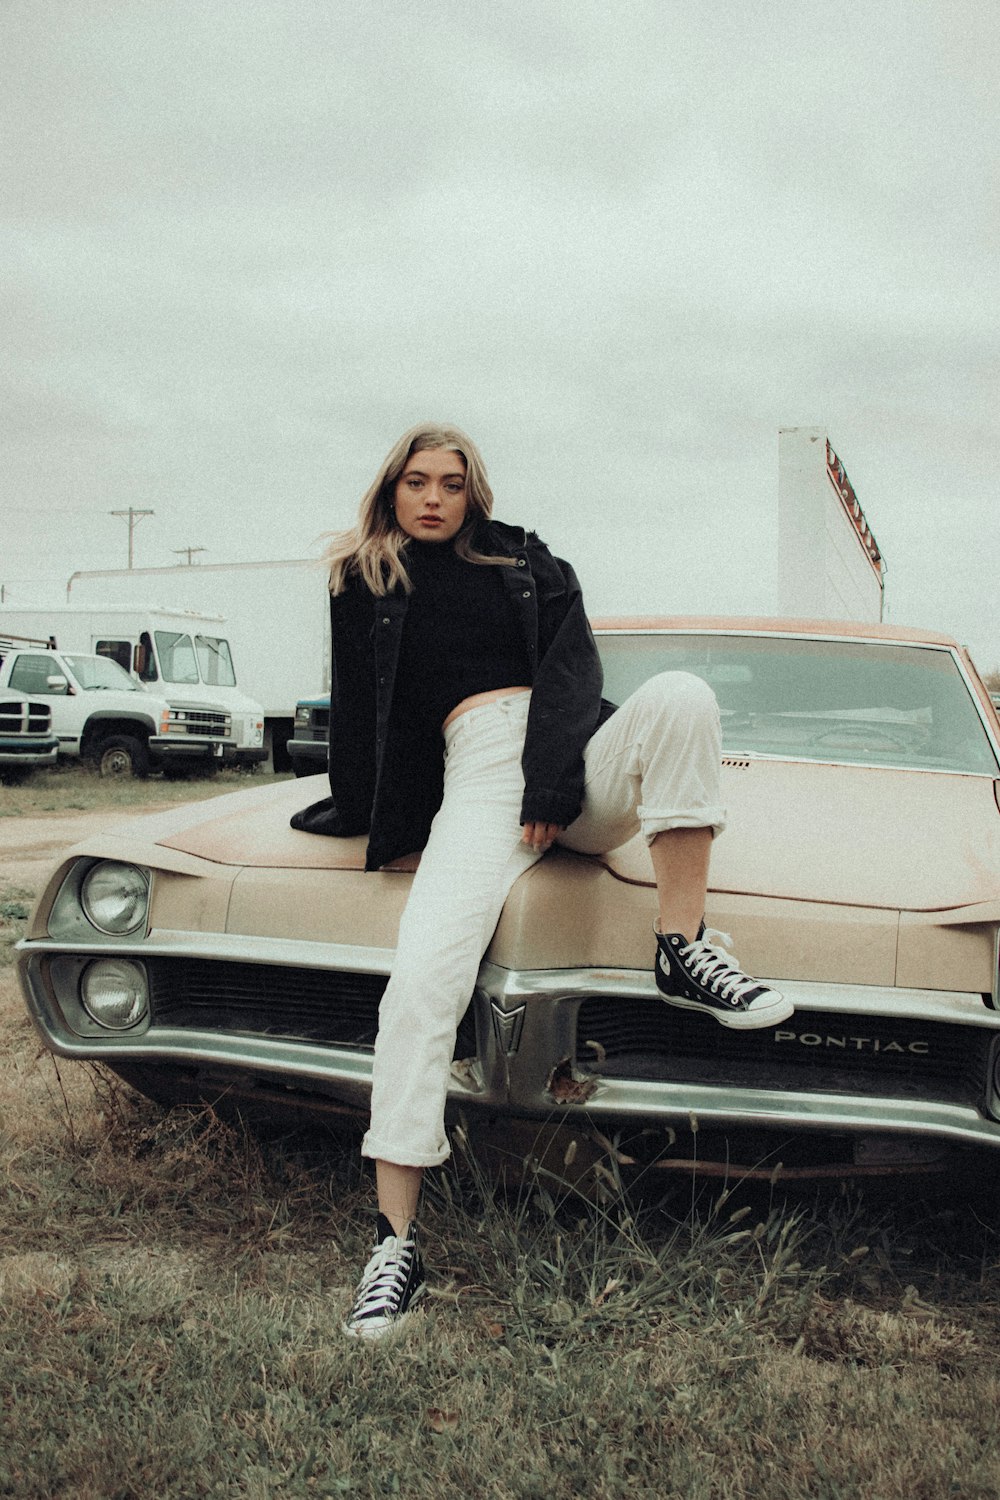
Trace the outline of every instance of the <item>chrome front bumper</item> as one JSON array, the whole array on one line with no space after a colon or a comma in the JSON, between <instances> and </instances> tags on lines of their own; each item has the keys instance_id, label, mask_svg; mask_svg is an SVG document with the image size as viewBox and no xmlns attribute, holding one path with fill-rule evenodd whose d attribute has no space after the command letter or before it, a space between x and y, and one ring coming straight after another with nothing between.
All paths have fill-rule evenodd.
<instances>
[{"instance_id":1,"label":"chrome front bumper","mask_svg":"<svg viewBox=\"0 0 1000 1500\"><path fill-rule=\"evenodd\" d=\"M756 1088L611 1076L577 1067L577 1004L593 996L656 1002L655 980L648 971L575 969L514 972L484 961L473 998L476 1054L453 1064L448 1101L467 1110L542 1119L564 1114L663 1126L688 1124L694 1118L700 1127L907 1135L1000 1148L1000 1105L996 1085L1000 1014L987 1008L980 994L786 981L775 982L796 1004L795 1039L809 1038L809 1015L841 1016L859 1045L875 1024L904 1020L947 1023L989 1034L988 1086L981 1106L925 1098L788 1088ZM85 1036L72 1025L73 1004L51 981L52 958L188 958L386 976L394 953L389 949L155 930L144 941L79 944L27 939L18 944L19 976L30 1013L46 1045L59 1056L108 1062L182 1065L240 1089L257 1085L365 1108L371 1088L371 1051L265 1035L158 1026L127 1033L94 1032Z\"/></svg>"}]
</instances>

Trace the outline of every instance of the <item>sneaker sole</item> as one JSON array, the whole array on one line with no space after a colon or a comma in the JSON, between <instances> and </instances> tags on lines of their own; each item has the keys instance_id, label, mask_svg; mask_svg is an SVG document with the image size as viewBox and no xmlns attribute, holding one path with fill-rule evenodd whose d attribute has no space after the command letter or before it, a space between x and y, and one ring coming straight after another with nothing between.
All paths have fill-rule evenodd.
<instances>
[{"instance_id":1,"label":"sneaker sole","mask_svg":"<svg viewBox=\"0 0 1000 1500\"><path fill-rule=\"evenodd\" d=\"M660 999L670 1006L691 1010L714 1019L725 1028L746 1030L767 1028L777 1025L791 1017L794 1012L794 1003L783 996L773 1004L751 1010L726 1012L701 1002L665 994L660 990Z\"/></svg>"},{"instance_id":2,"label":"sneaker sole","mask_svg":"<svg viewBox=\"0 0 1000 1500\"><path fill-rule=\"evenodd\" d=\"M427 1286L424 1282L412 1295L406 1310L391 1320L379 1321L372 1319L353 1325L345 1322L340 1326L345 1336L370 1342L396 1335L404 1327L414 1307L427 1291Z\"/></svg>"}]
</instances>

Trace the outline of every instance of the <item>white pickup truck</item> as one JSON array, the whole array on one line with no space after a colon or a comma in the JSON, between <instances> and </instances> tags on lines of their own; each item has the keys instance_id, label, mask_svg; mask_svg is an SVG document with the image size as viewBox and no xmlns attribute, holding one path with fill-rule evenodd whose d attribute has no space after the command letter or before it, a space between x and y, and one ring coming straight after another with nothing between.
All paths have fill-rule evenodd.
<instances>
[{"instance_id":1,"label":"white pickup truck","mask_svg":"<svg viewBox=\"0 0 1000 1500\"><path fill-rule=\"evenodd\" d=\"M54 764L57 758L58 742L51 729L51 711L47 703L0 691L0 783L14 783L19 781L34 767Z\"/></svg>"},{"instance_id":2,"label":"white pickup truck","mask_svg":"<svg viewBox=\"0 0 1000 1500\"><path fill-rule=\"evenodd\" d=\"M105 656L55 650L47 642L0 638L0 703L7 699L30 703L36 708L50 710L50 746L53 736L59 758L91 760L102 776L145 776L153 768L172 774L214 770L223 756L223 741L204 733L198 714L187 714L141 686L119 665Z\"/></svg>"}]
</instances>

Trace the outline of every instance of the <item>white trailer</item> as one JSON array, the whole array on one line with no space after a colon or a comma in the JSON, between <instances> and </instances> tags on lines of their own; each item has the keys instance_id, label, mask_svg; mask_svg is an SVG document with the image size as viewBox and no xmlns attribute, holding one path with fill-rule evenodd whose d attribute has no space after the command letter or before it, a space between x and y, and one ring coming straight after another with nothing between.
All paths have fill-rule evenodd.
<instances>
[{"instance_id":1,"label":"white trailer","mask_svg":"<svg viewBox=\"0 0 1000 1500\"><path fill-rule=\"evenodd\" d=\"M800 427L779 430L778 523L779 582L779 614L861 622L881 622L883 615L885 563L845 469L822 428Z\"/></svg>"},{"instance_id":2,"label":"white trailer","mask_svg":"<svg viewBox=\"0 0 1000 1500\"><path fill-rule=\"evenodd\" d=\"M146 607L139 601L131 605L76 604L44 607L0 606L0 635L43 637L63 651L101 655L116 661L141 684L166 699L173 714L189 726L189 732L212 740L220 747L216 755L226 764L251 765L266 758L262 707L238 685L232 653L221 628L222 617Z\"/></svg>"},{"instance_id":3,"label":"white trailer","mask_svg":"<svg viewBox=\"0 0 1000 1500\"><path fill-rule=\"evenodd\" d=\"M330 688L329 598L323 562L316 559L291 559L271 562L175 565L166 567L76 572L67 581L67 600L76 605L133 605L144 602L182 610L194 610L217 617L239 666L241 687L262 708L266 745L271 749L276 770L288 765L285 746L292 733L297 701Z\"/></svg>"}]
</instances>

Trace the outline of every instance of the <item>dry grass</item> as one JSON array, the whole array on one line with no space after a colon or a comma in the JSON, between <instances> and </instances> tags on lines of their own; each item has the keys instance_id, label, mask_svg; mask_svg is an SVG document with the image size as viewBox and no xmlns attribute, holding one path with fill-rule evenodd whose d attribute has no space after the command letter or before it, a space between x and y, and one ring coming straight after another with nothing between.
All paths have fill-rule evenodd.
<instances>
[{"instance_id":1,"label":"dry grass","mask_svg":"<svg viewBox=\"0 0 1000 1500\"><path fill-rule=\"evenodd\" d=\"M528 1162L521 1182L499 1193L461 1133L453 1165L430 1176L421 1225L435 1293L390 1346L356 1348L339 1330L371 1233L370 1187L357 1162L357 1139L314 1134L263 1141L209 1114L162 1113L97 1068L58 1062L41 1050L17 994L11 966L0 968L0 1495L105 1500L401 1494L435 1500L462 1497L681 1496L704 1500L876 1497L880 1500L995 1500L1000 1486L995 1414L1000 1393L1000 1220L991 1192L919 1202L908 1192L877 1197L831 1189L788 1199L766 1188L674 1183L663 1197L624 1189L610 1154L591 1202L570 1194L557 1171ZM32 893L0 889L0 952L18 933Z\"/></svg>"},{"instance_id":2,"label":"dry grass","mask_svg":"<svg viewBox=\"0 0 1000 1500\"><path fill-rule=\"evenodd\" d=\"M47 814L108 809L140 812L147 807L194 801L247 787L257 780L263 785L287 777L259 774L251 778L247 773L233 770L220 770L216 775L172 780L158 774L144 779L100 778L93 767L85 764L69 764L36 770L20 784L0 784L0 817L35 817Z\"/></svg>"}]
</instances>

